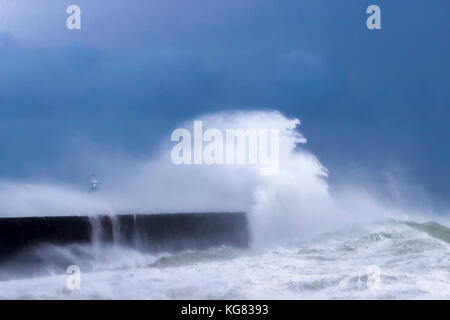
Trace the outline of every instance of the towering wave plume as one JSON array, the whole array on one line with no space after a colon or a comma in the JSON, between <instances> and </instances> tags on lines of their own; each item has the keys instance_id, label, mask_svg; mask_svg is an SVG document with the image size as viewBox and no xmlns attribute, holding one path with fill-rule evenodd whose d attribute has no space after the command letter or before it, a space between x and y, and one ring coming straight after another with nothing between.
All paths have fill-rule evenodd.
<instances>
[{"instance_id":1,"label":"towering wave plume","mask_svg":"<svg viewBox=\"0 0 450 320\"><path fill-rule=\"evenodd\" d=\"M175 165L171 160L171 153L174 143L168 139L159 143L157 156L145 161L132 161L124 160L119 169L114 165L108 166L110 155L93 160L102 163L103 170L99 174L107 183L97 194L88 194L83 190L78 190L71 187L52 184L24 183L2 181L0 185L0 207L2 216L83 214L131 212L155 213L162 212L211 211L248 211L253 239L258 243L266 241L277 241L281 238L289 239L336 227L362 217L360 212L373 212L377 215L386 213L376 203L368 198L359 208L355 208L357 201L340 199L336 199L330 196L326 180L327 170L316 157L301 147L307 140L298 132L299 120L287 118L277 111L259 111L241 112L237 111L200 116L179 126L193 131L193 120L202 120L204 130L211 128L224 132L228 129L276 129L279 133L279 166L277 175L261 175L260 165L245 164L203 165L189 164ZM115 164L122 157L118 154L114 160ZM352 202L353 208L347 207ZM351 214L358 212L356 217Z\"/></svg>"}]
</instances>

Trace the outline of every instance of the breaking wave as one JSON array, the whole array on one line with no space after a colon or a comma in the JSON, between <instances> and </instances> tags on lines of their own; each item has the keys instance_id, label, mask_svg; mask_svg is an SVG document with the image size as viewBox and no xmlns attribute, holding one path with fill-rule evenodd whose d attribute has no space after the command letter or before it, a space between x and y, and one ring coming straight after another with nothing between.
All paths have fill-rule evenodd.
<instances>
[{"instance_id":1,"label":"breaking wave","mask_svg":"<svg viewBox=\"0 0 450 320\"><path fill-rule=\"evenodd\" d=\"M93 195L73 186L32 182L16 182L4 181L0 183L0 216L88 215L102 213L113 214L117 212L141 212L150 213L167 212L246 211L249 216L254 243L258 244L278 242L331 230L349 223L384 218L395 214L382 206L361 190L354 189L344 195L331 196L326 179L328 172L315 156L301 146L307 141L298 130L300 120L287 118L277 111L255 111L219 113L195 118L203 121L204 129L213 128L224 131L228 129L275 129L280 131L279 154L279 173L274 175L262 176L258 166L252 165L173 165L170 156L173 144L170 140L162 141L155 156L146 160L130 160L130 155L108 154L91 158L92 166L102 169L97 174L105 182L98 193ZM193 120L179 125L192 130Z\"/></svg>"},{"instance_id":2,"label":"breaking wave","mask_svg":"<svg viewBox=\"0 0 450 320\"><path fill-rule=\"evenodd\" d=\"M96 174L106 182L96 194L90 194L73 186L28 182L24 183L7 181L0 182L0 204L1 216L66 215L130 212L156 213L160 212L247 211L253 246L247 250L222 247L201 251L186 251L175 254L164 253L152 254L117 244L96 243L92 245L44 246L25 252L1 268L0 290L0 298L140 298L159 299L308 298L450 298L450 279L449 228L437 222L420 223L424 220L410 208L401 210L384 205L359 188L348 186L347 191L331 194L326 180L328 172L318 159L303 147L306 140L298 131L299 119L290 119L275 111L220 113L198 117L206 128L278 129L280 133L279 173L275 175L262 176L258 167L253 165L174 165L170 160L171 140L161 142L156 156L146 160L130 160L129 156L107 154L92 159L94 167L103 168ZM83 269L83 290L71 293L65 289L65 267L75 263ZM372 291L367 285L370 274L367 268L375 264L380 270L381 288ZM184 128L192 128L192 121L179 125Z\"/></svg>"},{"instance_id":3,"label":"breaking wave","mask_svg":"<svg viewBox=\"0 0 450 320\"><path fill-rule=\"evenodd\" d=\"M0 281L0 298L13 299L69 299L227 299L296 299L300 298L311 299L450 299L450 246L449 241L450 229L435 222L420 223L389 220L355 228L346 228L307 239L294 241L288 244L266 248L237 249L228 247L217 247L202 251L186 251L175 254L162 253L154 255L119 246L87 246L43 247L33 256L46 261L48 269L44 269L39 278L19 280ZM65 289L66 275L58 275L68 263L79 263L83 271L82 290L70 291ZM369 280L373 275L370 266L379 268L379 287L374 289L369 286Z\"/></svg>"}]
</instances>

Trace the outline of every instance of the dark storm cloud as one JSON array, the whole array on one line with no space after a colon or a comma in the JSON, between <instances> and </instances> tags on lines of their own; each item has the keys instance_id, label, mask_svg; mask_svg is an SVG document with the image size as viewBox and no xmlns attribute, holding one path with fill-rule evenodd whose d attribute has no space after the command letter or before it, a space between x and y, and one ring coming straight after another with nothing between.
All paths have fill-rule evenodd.
<instances>
[{"instance_id":1,"label":"dark storm cloud","mask_svg":"<svg viewBox=\"0 0 450 320\"><path fill-rule=\"evenodd\" d=\"M360 176L383 186L385 170L397 172L405 179L423 186L438 200L445 200L450 189L449 114L449 24L446 14L450 10L448 1L421 2L401 1L375 1L382 8L382 30L368 31L365 25L365 8L372 3L361 1L139 1L78 1L82 11L82 31L67 31L64 24L66 3L43 2L35 8L41 14L33 16L40 32L23 22L4 29L0 39L0 141L2 148L1 176L27 176L36 171L59 176L80 174L76 167L62 170L55 164L72 139L80 135L89 138L103 148L120 147L133 154L149 154L156 141L166 137L179 121L202 113L225 109L274 108L303 120L302 130L309 141L308 146L330 170L333 183Z\"/></svg>"}]
</instances>

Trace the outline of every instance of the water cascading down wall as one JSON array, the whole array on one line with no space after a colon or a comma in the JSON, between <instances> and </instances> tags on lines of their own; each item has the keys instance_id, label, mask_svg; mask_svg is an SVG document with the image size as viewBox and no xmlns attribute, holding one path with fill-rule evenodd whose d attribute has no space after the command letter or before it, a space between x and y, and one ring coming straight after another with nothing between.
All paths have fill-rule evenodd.
<instances>
[{"instance_id":1,"label":"water cascading down wall","mask_svg":"<svg viewBox=\"0 0 450 320\"><path fill-rule=\"evenodd\" d=\"M53 245L62 246L76 244L91 244L100 243L124 246L147 252L176 252L186 250L201 250L211 247L224 245L238 247L247 247L249 243L249 237L246 214L242 212L229 212L225 213L216 212L212 213L134 214L87 216L24 217L10 218L0 218L0 265L4 262L12 259L19 254L32 250L43 245Z\"/></svg>"}]
</instances>

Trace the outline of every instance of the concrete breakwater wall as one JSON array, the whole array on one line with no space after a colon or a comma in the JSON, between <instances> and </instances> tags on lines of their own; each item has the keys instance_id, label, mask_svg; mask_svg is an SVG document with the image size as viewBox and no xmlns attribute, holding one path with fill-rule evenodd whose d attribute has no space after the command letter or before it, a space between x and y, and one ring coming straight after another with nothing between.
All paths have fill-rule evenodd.
<instances>
[{"instance_id":1,"label":"concrete breakwater wall","mask_svg":"<svg viewBox=\"0 0 450 320\"><path fill-rule=\"evenodd\" d=\"M12 218L0 218L0 262L12 257L17 253L47 244L56 245L111 243L131 247L148 252L175 252L190 249L196 250L216 246L225 245L239 247L247 247L249 242L249 237L246 214L241 212L233 212L225 213L216 212L210 213L145 214L132 214L89 216L22 217Z\"/></svg>"}]
</instances>

